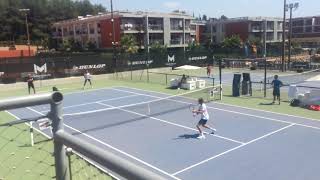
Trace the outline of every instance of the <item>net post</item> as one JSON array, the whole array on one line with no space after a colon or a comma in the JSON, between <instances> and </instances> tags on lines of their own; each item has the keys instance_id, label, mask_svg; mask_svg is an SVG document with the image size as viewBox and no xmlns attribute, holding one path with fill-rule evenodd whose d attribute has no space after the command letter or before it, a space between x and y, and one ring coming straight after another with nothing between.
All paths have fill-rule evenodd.
<instances>
[{"instance_id":1,"label":"net post","mask_svg":"<svg viewBox=\"0 0 320 180\"><path fill-rule=\"evenodd\" d=\"M149 65L147 61L147 83L149 83Z\"/></svg>"},{"instance_id":2,"label":"net post","mask_svg":"<svg viewBox=\"0 0 320 180\"><path fill-rule=\"evenodd\" d=\"M50 105L51 109L50 114L50 116L49 116L52 121L52 131L54 139L53 144L54 142L54 149L55 167L56 179L59 180L68 180L70 179L69 168L67 158L66 149L63 143L60 142L55 139L56 134L59 130L61 131L62 130L63 132L64 127L62 115L62 103L63 102L60 101L56 102L52 102Z\"/></svg>"},{"instance_id":3,"label":"net post","mask_svg":"<svg viewBox=\"0 0 320 180\"><path fill-rule=\"evenodd\" d=\"M130 59L130 55L129 57L130 61L129 59L130 63L130 74L131 82L133 79L133 67L132 62L133 64L131 57Z\"/></svg>"},{"instance_id":4,"label":"net post","mask_svg":"<svg viewBox=\"0 0 320 180\"><path fill-rule=\"evenodd\" d=\"M167 73L165 74L166 86L168 85L168 74Z\"/></svg>"},{"instance_id":5,"label":"net post","mask_svg":"<svg viewBox=\"0 0 320 180\"><path fill-rule=\"evenodd\" d=\"M31 121L29 125L30 127L30 134L31 146L34 146L34 139L33 128L33 124Z\"/></svg>"},{"instance_id":6,"label":"net post","mask_svg":"<svg viewBox=\"0 0 320 180\"><path fill-rule=\"evenodd\" d=\"M220 99L218 100L222 100L223 95L222 92L223 92L222 88L222 84L221 83L219 88L220 90L220 98L219 96Z\"/></svg>"}]
</instances>

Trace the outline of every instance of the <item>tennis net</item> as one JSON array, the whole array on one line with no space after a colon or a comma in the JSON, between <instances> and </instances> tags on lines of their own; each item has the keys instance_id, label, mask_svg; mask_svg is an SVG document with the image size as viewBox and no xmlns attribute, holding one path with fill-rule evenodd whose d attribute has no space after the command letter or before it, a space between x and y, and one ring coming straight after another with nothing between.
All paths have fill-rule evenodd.
<instances>
[{"instance_id":1,"label":"tennis net","mask_svg":"<svg viewBox=\"0 0 320 180\"><path fill-rule=\"evenodd\" d=\"M281 76L279 78L283 83L285 85L290 85L299 84L304 82L311 78L312 78L316 76L320 75L320 69L316 69L314 70L308 71L296 74L293 74ZM269 81L271 83L273 79L273 77L269 77L267 82Z\"/></svg>"},{"instance_id":2,"label":"tennis net","mask_svg":"<svg viewBox=\"0 0 320 180\"><path fill-rule=\"evenodd\" d=\"M191 91L181 90L175 90L179 93L170 96L163 94L159 94L155 96L154 94L139 94L138 92L136 98L120 102L100 101L96 104L100 104L102 108L89 111L82 111L64 114L65 119L71 119L75 118L80 119L89 119L93 116L99 118L105 118L107 113L109 118L116 119L123 119L120 112L120 116L118 111L132 112L142 115L154 116L161 115L178 111L183 111L188 110L189 106L192 105L196 106L198 98L203 98L204 102L219 100L223 89L219 86L213 86ZM130 105L130 101L133 102Z\"/></svg>"}]
</instances>

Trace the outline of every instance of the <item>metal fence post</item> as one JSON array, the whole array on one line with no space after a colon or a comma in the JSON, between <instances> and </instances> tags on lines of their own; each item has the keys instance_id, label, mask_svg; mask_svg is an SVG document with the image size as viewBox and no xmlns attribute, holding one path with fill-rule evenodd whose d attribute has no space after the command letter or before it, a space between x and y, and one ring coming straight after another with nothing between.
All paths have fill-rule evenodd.
<instances>
[{"instance_id":1,"label":"metal fence post","mask_svg":"<svg viewBox=\"0 0 320 180\"><path fill-rule=\"evenodd\" d=\"M59 102L54 102L50 103L51 107L50 117L52 121L52 131L54 139L54 151L55 163L56 179L59 180L69 180L70 178L68 162L66 151L66 149L63 143L58 141L55 139L56 133L57 131L65 129L63 127L62 108L62 103L61 101Z\"/></svg>"},{"instance_id":2,"label":"metal fence post","mask_svg":"<svg viewBox=\"0 0 320 180\"><path fill-rule=\"evenodd\" d=\"M168 76L169 75L165 74L166 85L168 85Z\"/></svg>"}]
</instances>

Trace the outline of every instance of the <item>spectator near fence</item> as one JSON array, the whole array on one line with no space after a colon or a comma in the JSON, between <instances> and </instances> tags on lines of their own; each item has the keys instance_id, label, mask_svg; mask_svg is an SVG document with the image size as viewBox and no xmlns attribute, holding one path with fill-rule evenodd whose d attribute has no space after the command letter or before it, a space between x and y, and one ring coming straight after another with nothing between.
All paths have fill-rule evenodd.
<instances>
[{"instance_id":1,"label":"spectator near fence","mask_svg":"<svg viewBox=\"0 0 320 180\"><path fill-rule=\"evenodd\" d=\"M36 93L33 81L34 81L34 80L31 74L28 74L27 81L28 87L28 91L30 95L30 90L32 87L34 94Z\"/></svg>"},{"instance_id":2,"label":"spectator near fence","mask_svg":"<svg viewBox=\"0 0 320 180\"><path fill-rule=\"evenodd\" d=\"M211 75L212 67L209 63L207 66L207 76L210 77Z\"/></svg>"},{"instance_id":3,"label":"spectator near fence","mask_svg":"<svg viewBox=\"0 0 320 180\"><path fill-rule=\"evenodd\" d=\"M83 88L84 90L87 82L87 80L90 84L91 88L92 88L91 75L87 69L85 73L84 72L84 77L85 81L84 82Z\"/></svg>"},{"instance_id":4,"label":"spectator near fence","mask_svg":"<svg viewBox=\"0 0 320 180\"><path fill-rule=\"evenodd\" d=\"M277 99L280 106L280 87L284 85L283 84L278 78L279 78L277 74L276 76L275 74L274 79L271 84L272 84L273 88L273 102L274 104Z\"/></svg>"}]
</instances>

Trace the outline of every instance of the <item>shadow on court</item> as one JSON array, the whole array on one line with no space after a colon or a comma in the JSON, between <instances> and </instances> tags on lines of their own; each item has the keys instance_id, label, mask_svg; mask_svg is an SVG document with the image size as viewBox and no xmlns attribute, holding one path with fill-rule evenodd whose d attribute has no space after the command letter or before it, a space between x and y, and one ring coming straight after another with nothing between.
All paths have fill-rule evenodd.
<instances>
[{"instance_id":1,"label":"shadow on court","mask_svg":"<svg viewBox=\"0 0 320 180\"><path fill-rule=\"evenodd\" d=\"M196 138L200 135L197 133L195 134L185 134L181 135L174 139L174 140L185 139L198 139Z\"/></svg>"},{"instance_id":2,"label":"shadow on court","mask_svg":"<svg viewBox=\"0 0 320 180\"><path fill-rule=\"evenodd\" d=\"M261 103L258 105L275 105L275 103L271 103L273 102L269 103ZM277 104L278 104L278 103L277 102Z\"/></svg>"},{"instance_id":3,"label":"shadow on court","mask_svg":"<svg viewBox=\"0 0 320 180\"><path fill-rule=\"evenodd\" d=\"M106 125L101 125L94 127L85 129L80 132L71 133L74 135L77 135L90 132L109 128L114 127L131 123L139 121L148 119L151 117L158 117L164 114L171 113L176 111L183 110L189 108L189 104L185 105L182 105L181 107L169 109L169 110L159 112L148 114L147 113L139 115L139 117L131 119L118 122L105 124ZM138 111L133 110L129 110L135 113L136 111L138 114ZM119 110L125 110L120 108Z\"/></svg>"}]
</instances>

